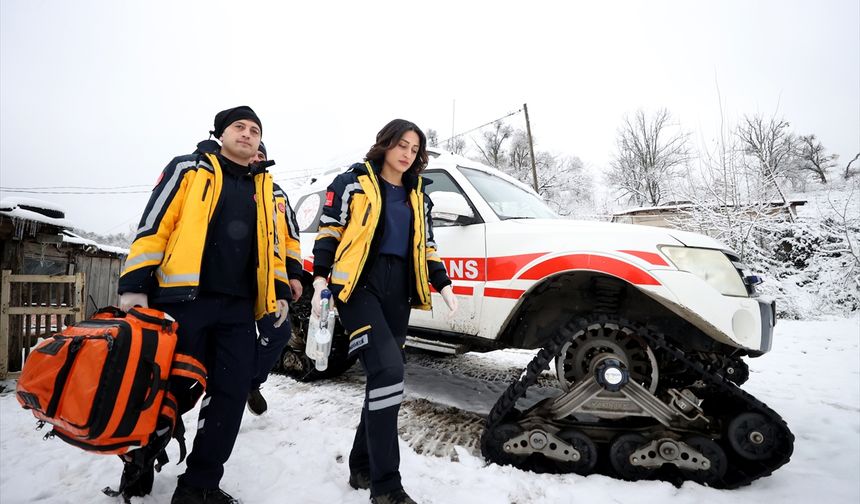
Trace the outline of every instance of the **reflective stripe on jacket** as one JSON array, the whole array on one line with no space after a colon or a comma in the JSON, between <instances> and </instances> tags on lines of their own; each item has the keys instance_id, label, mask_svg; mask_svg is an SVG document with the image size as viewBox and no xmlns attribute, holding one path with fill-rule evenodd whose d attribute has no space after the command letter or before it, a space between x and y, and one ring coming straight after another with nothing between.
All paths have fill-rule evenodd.
<instances>
[{"instance_id":1,"label":"reflective stripe on jacket","mask_svg":"<svg viewBox=\"0 0 860 504\"><path fill-rule=\"evenodd\" d=\"M337 176L328 188L314 248L314 274L324 276L331 275L331 283L339 288L338 298L346 302L358 284L371 254L375 234L382 216L383 201L375 166L368 162L353 165L348 171ZM420 176L411 178L404 174L404 185L408 190L408 200L412 209L412 216L410 244L410 260L414 273L414 291L413 307L427 310L431 308L430 282L438 290L450 283L444 266L436 250L430 217L432 202L425 192L424 179Z\"/></svg>"},{"instance_id":2,"label":"reflective stripe on jacket","mask_svg":"<svg viewBox=\"0 0 860 504\"><path fill-rule=\"evenodd\" d=\"M152 194L141 219L137 235L131 246L119 283L119 292L144 292L156 301L167 302L194 300L199 292L200 272L208 228L211 222L221 194L223 179L222 168L213 153L176 157L164 170ZM255 314L257 318L277 310L275 280L286 282L286 270L282 254L277 253L276 241L278 214L271 175L264 171L254 174L256 210L256 287Z\"/></svg>"}]
</instances>

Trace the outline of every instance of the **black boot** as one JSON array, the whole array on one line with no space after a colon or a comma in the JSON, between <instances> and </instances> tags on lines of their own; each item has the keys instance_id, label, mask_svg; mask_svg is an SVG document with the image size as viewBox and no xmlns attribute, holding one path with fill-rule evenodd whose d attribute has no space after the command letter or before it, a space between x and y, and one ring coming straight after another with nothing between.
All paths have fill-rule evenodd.
<instances>
[{"instance_id":1,"label":"black boot","mask_svg":"<svg viewBox=\"0 0 860 504\"><path fill-rule=\"evenodd\" d=\"M139 496L143 496L147 495L151 492L154 480L154 469L152 464L147 464L142 467L132 463L125 463L121 479L122 492L124 497Z\"/></svg>"},{"instance_id":2,"label":"black boot","mask_svg":"<svg viewBox=\"0 0 860 504\"><path fill-rule=\"evenodd\" d=\"M178 485L171 499L171 504L240 504L239 500L234 498L220 489L207 489Z\"/></svg>"},{"instance_id":3,"label":"black boot","mask_svg":"<svg viewBox=\"0 0 860 504\"><path fill-rule=\"evenodd\" d=\"M391 492L372 497L371 498L371 504L418 504L401 488L400 488Z\"/></svg>"},{"instance_id":4,"label":"black boot","mask_svg":"<svg viewBox=\"0 0 860 504\"><path fill-rule=\"evenodd\" d=\"M261 394L259 388L254 388L248 393L247 404L248 410L253 414L257 416L261 415L267 411L267 403L265 399Z\"/></svg>"},{"instance_id":5,"label":"black boot","mask_svg":"<svg viewBox=\"0 0 860 504\"><path fill-rule=\"evenodd\" d=\"M351 469L348 482L351 487L356 490L361 489L365 489L365 490L370 488L370 476L369 471L365 470L358 470L354 471Z\"/></svg>"}]
</instances>

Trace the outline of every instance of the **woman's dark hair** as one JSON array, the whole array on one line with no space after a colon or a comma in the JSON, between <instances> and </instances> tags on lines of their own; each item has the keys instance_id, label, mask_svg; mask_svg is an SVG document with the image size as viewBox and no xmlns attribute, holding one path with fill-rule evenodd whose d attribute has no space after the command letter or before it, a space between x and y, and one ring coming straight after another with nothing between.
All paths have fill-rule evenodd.
<instances>
[{"instance_id":1,"label":"woman's dark hair","mask_svg":"<svg viewBox=\"0 0 860 504\"><path fill-rule=\"evenodd\" d=\"M365 159L373 162L381 167L384 161L386 152L396 146L404 134L408 131L413 131L419 136L419 148L415 160L408 170L415 175L420 174L428 164L428 155L426 151L426 139L425 135L417 125L409 121L401 119L394 119L382 128L378 133L376 137L376 142L365 155Z\"/></svg>"}]
</instances>

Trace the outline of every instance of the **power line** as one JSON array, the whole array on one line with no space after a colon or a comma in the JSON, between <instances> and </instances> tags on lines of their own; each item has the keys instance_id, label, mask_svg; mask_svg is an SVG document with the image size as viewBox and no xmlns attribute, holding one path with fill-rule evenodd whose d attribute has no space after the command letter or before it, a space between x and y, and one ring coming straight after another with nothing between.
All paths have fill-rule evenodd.
<instances>
[{"instance_id":1,"label":"power line","mask_svg":"<svg viewBox=\"0 0 860 504\"><path fill-rule=\"evenodd\" d=\"M438 142L438 146L453 139L459 137L500 121L518 113L522 112L522 107L501 117L466 131L460 133L446 139Z\"/></svg>"}]
</instances>

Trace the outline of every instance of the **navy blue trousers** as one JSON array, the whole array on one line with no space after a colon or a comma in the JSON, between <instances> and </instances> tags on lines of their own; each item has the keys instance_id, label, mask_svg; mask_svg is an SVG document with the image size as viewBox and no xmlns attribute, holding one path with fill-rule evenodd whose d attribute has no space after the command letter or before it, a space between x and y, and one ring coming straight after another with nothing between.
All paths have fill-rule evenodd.
<instances>
[{"instance_id":1,"label":"navy blue trousers","mask_svg":"<svg viewBox=\"0 0 860 504\"><path fill-rule=\"evenodd\" d=\"M214 489L218 487L224 471L224 464L229 458L237 437L252 377L255 370L256 336L254 321L253 300L223 295L203 295L190 302L159 304L155 307L169 314L179 323L177 351L190 354L205 364L207 371L207 388L201 404L196 435L189 455L186 460L186 472L179 477L179 483L184 486ZM170 386L181 403L190 383L186 378L171 379Z\"/></svg>"},{"instance_id":2,"label":"navy blue trousers","mask_svg":"<svg viewBox=\"0 0 860 504\"><path fill-rule=\"evenodd\" d=\"M397 419L404 388L404 356L403 349L410 312L408 274L406 262L397 256L383 255L377 257L364 285L355 290L347 303L337 302L339 318L350 337L350 355L357 352L366 376L365 400L349 459L351 472L369 471L371 479L371 495L376 496L401 488Z\"/></svg>"},{"instance_id":3,"label":"navy blue trousers","mask_svg":"<svg viewBox=\"0 0 860 504\"><path fill-rule=\"evenodd\" d=\"M291 325L288 317L280 327L275 328L274 324L278 319L272 314L265 316L257 321L257 329L259 332L259 336L257 340L256 351L257 364L256 365L256 372L251 381L251 389L258 388L267 380L268 375L275 365L280 357L291 336Z\"/></svg>"}]
</instances>

